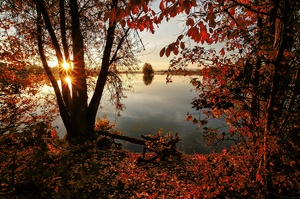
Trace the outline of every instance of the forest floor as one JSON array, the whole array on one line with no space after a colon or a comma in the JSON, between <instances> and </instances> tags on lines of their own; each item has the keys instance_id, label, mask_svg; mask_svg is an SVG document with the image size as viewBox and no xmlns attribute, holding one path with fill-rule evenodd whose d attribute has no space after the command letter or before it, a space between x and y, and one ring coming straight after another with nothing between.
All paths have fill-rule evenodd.
<instances>
[{"instance_id":1,"label":"forest floor","mask_svg":"<svg viewBox=\"0 0 300 199\"><path fill-rule=\"evenodd\" d=\"M152 153L146 153L145 159L150 161L139 161L142 156L142 153L136 153L126 150L117 144L107 145L96 140L72 144L56 139L47 139L27 138L20 142L20 138L15 139L12 135L1 139L0 148L0 198L11 198L32 199L53 198L58 199L63 198L82 199L86 198L91 199L101 198L105 199L153 198L171 199L176 198L192 199L209 198L288 198L284 196L298 197L299 191L299 169L291 163L280 173L276 170L267 177L274 181L273 187L267 189L262 178L255 169L257 165L251 156L235 154L225 150L219 153L213 153L205 155L199 154L190 155L182 153L178 156L169 156L164 159L158 158L154 160L149 160L156 155Z\"/></svg>"},{"instance_id":2,"label":"forest floor","mask_svg":"<svg viewBox=\"0 0 300 199\"><path fill-rule=\"evenodd\" d=\"M199 175L195 169L199 163L194 156L183 154L179 157L171 157L163 161L159 159L147 162L139 162L138 159L142 154L128 151L124 149L115 148L111 149L101 150L95 148L88 151L77 155L72 159L75 161L71 168L72 172L67 184L72 184L74 188L71 192L74 192L82 198L88 196L87 198L196 198L193 192L201 186L198 179ZM155 155L150 153L144 158L149 159Z\"/></svg>"},{"instance_id":3,"label":"forest floor","mask_svg":"<svg viewBox=\"0 0 300 199\"><path fill-rule=\"evenodd\" d=\"M46 142L47 150L41 151L44 147L40 145L39 150L32 148L24 149L17 154L14 175L14 187L10 185L9 180L12 169L11 165L6 164L6 168L2 167L2 179L7 176L1 184L0 191L0 198L199 198L199 189L203 188L200 183L198 170L201 163L198 156L184 154L174 157L170 156L165 160L157 159L152 161L140 162L137 160L143 154L129 151L117 145L104 149L100 149L95 142L92 142L70 147L61 145L61 140L58 144ZM155 153L146 153L145 159L149 159L153 157Z\"/></svg>"}]
</instances>

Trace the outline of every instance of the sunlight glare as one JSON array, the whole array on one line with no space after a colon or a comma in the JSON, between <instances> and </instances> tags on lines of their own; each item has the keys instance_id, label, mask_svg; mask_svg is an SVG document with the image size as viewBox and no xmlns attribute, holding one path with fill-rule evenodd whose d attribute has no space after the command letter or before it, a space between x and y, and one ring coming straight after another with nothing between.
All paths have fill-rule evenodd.
<instances>
[{"instance_id":1,"label":"sunlight glare","mask_svg":"<svg viewBox=\"0 0 300 199\"><path fill-rule=\"evenodd\" d=\"M71 78L69 76L65 78L65 80L68 84L68 85L71 90Z\"/></svg>"},{"instance_id":2,"label":"sunlight glare","mask_svg":"<svg viewBox=\"0 0 300 199\"><path fill-rule=\"evenodd\" d=\"M48 61L49 68L50 66L52 68L57 66L58 65L57 61Z\"/></svg>"},{"instance_id":3,"label":"sunlight glare","mask_svg":"<svg viewBox=\"0 0 300 199\"><path fill-rule=\"evenodd\" d=\"M70 64L66 62L63 62L62 67L66 70L68 70L70 66Z\"/></svg>"}]
</instances>

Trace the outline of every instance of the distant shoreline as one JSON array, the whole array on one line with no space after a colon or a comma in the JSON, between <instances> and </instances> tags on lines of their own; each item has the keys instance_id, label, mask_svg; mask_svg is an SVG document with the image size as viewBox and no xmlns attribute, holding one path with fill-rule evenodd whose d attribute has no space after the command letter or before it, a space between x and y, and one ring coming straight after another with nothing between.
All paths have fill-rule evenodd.
<instances>
[{"instance_id":1,"label":"distant shoreline","mask_svg":"<svg viewBox=\"0 0 300 199\"><path fill-rule=\"evenodd\" d=\"M174 71L162 70L154 71L154 75L165 75L169 74L174 75L183 75L181 76L197 75L202 76L202 70L200 69L198 70L179 70L175 71L174 69ZM143 74L142 71L131 71L128 73L137 74ZM121 74L125 74L129 72L127 71L120 71Z\"/></svg>"}]
</instances>

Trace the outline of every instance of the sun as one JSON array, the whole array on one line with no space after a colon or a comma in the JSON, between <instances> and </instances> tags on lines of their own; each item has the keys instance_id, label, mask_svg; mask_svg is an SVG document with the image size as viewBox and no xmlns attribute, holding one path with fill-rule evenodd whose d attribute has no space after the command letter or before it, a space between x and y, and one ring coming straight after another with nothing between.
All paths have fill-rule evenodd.
<instances>
[{"instance_id":1,"label":"sun","mask_svg":"<svg viewBox=\"0 0 300 199\"><path fill-rule=\"evenodd\" d=\"M70 63L66 62L64 62L63 61L62 66L65 70L68 70L70 67Z\"/></svg>"},{"instance_id":2,"label":"sun","mask_svg":"<svg viewBox=\"0 0 300 199\"><path fill-rule=\"evenodd\" d=\"M71 78L69 76L65 78L65 80L68 84L71 83Z\"/></svg>"}]
</instances>

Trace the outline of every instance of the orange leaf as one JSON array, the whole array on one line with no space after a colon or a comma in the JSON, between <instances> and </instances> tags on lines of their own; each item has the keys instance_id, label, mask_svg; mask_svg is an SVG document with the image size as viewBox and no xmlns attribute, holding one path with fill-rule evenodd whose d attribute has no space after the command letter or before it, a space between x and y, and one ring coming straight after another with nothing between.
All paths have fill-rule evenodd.
<instances>
[{"instance_id":1,"label":"orange leaf","mask_svg":"<svg viewBox=\"0 0 300 199\"><path fill-rule=\"evenodd\" d=\"M260 182L261 180L262 182L262 178L260 174L258 172L256 175L256 180Z\"/></svg>"},{"instance_id":2,"label":"orange leaf","mask_svg":"<svg viewBox=\"0 0 300 199\"><path fill-rule=\"evenodd\" d=\"M297 163L293 160L291 161L290 162L290 166L292 166Z\"/></svg>"},{"instance_id":3,"label":"orange leaf","mask_svg":"<svg viewBox=\"0 0 300 199\"><path fill-rule=\"evenodd\" d=\"M185 119L188 121L192 121L193 119L194 118L190 115Z\"/></svg>"},{"instance_id":4,"label":"orange leaf","mask_svg":"<svg viewBox=\"0 0 300 199\"><path fill-rule=\"evenodd\" d=\"M163 1L161 1L159 6L160 10L164 11L163 10L165 9Z\"/></svg>"},{"instance_id":5,"label":"orange leaf","mask_svg":"<svg viewBox=\"0 0 300 199\"><path fill-rule=\"evenodd\" d=\"M58 193L59 187L57 185L55 188L55 192Z\"/></svg>"}]
</instances>

